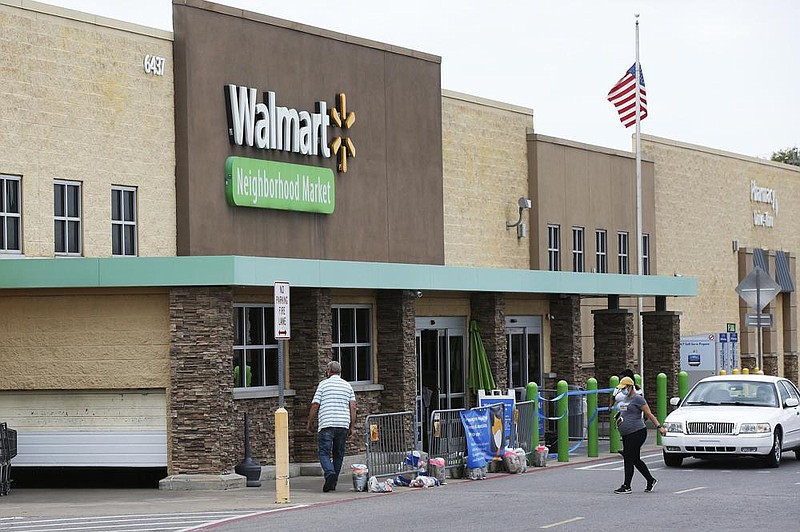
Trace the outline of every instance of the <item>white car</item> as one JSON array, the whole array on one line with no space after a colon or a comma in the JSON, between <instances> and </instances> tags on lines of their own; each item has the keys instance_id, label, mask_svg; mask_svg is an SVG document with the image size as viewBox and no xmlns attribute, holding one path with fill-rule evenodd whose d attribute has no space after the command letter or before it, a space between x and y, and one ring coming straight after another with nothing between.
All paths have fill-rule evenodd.
<instances>
[{"instance_id":1,"label":"white car","mask_svg":"<svg viewBox=\"0 0 800 532\"><path fill-rule=\"evenodd\" d=\"M662 439L663 460L668 467L679 467L685 457L706 458L732 456L760 456L769 467L779 467L783 451L794 450L796 458L800 460L800 393L792 382L784 378L760 375L724 375L705 378L698 382L681 402L675 397L669 402L678 408L668 415L663 423L668 432Z\"/></svg>"}]
</instances>

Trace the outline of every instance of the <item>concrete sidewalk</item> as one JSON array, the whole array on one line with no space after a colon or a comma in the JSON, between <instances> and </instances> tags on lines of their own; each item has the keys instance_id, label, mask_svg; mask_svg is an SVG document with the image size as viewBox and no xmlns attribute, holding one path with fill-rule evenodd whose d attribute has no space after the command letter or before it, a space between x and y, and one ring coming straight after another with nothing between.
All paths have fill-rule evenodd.
<instances>
[{"instance_id":1,"label":"concrete sidewalk","mask_svg":"<svg viewBox=\"0 0 800 532\"><path fill-rule=\"evenodd\" d=\"M152 489L13 489L6 497L0 497L0 517L20 517L154 514L165 513L246 510L266 510L303 505L311 505L382 496L382 494L373 494L354 491L349 467L343 470L336 491L326 493L322 491L323 480L321 476L298 476L290 479L290 504L275 504L275 480L262 480L262 486L257 488L242 488L219 491L215 490L175 491ZM588 457L585 443L569 456L569 462L560 462L550 457L546 468L529 468L527 474L541 474L554 467L561 467L592 462L622 459L619 455L609 453L607 443L600 442L600 457ZM655 444L655 435L652 430L641 454L660 453L660 447ZM472 481L464 479L448 479L446 485L435 489L457 489L459 484ZM488 473L489 478L510 476L506 473ZM413 490L414 488L397 487L396 491Z\"/></svg>"}]
</instances>

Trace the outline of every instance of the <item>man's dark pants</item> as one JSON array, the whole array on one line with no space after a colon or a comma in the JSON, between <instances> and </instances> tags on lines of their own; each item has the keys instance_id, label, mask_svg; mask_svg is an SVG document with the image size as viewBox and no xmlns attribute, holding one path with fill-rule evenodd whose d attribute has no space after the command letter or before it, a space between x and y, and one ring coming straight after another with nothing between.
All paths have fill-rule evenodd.
<instances>
[{"instance_id":1,"label":"man's dark pants","mask_svg":"<svg viewBox=\"0 0 800 532\"><path fill-rule=\"evenodd\" d=\"M345 453L346 441L348 432L348 428L332 427L320 429L318 435L319 460L322 467L325 479L325 487L329 489L335 489L337 480L340 473Z\"/></svg>"}]
</instances>

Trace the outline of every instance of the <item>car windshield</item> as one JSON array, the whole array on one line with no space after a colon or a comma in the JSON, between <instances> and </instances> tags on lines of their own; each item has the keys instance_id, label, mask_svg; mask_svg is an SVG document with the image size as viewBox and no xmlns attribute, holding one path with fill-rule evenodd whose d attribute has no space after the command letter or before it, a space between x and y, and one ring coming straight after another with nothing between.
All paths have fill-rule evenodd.
<instances>
[{"instance_id":1,"label":"car windshield","mask_svg":"<svg viewBox=\"0 0 800 532\"><path fill-rule=\"evenodd\" d=\"M768 382L734 380L728 381L715 380L698 383L686 397L683 404L688 405L732 405L777 407L778 403L774 385Z\"/></svg>"}]
</instances>

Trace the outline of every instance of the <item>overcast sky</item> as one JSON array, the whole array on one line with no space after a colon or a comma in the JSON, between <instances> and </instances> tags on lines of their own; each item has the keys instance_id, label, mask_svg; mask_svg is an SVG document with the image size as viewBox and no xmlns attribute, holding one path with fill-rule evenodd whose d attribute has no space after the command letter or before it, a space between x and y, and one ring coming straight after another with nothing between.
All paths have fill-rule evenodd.
<instances>
[{"instance_id":1,"label":"overcast sky","mask_svg":"<svg viewBox=\"0 0 800 532\"><path fill-rule=\"evenodd\" d=\"M640 13L640 58L647 88L649 117L642 122L643 133L765 158L777 149L800 145L800 0L497 0L491 3L484 0L404 0L392 3L375 0L223 0L219 3L442 56L442 88L534 109L534 127L538 133L630 151L633 128L624 129L606 96L609 89L634 62L635 46L634 13ZM171 0L47 0L51 4L172 31Z\"/></svg>"}]
</instances>

